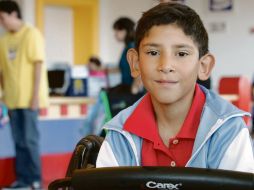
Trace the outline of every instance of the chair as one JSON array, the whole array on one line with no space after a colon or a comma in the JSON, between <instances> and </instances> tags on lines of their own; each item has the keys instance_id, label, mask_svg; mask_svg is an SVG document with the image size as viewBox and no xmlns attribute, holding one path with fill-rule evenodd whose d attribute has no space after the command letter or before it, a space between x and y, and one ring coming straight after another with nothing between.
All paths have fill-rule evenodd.
<instances>
[{"instance_id":1,"label":"chair","mask_svg":"<svg viewBox=\"0 0 254 190\"><path fill-rule=\"evenodd\" d=\"M105 111L105 122L109 121L110 119L116 115L122 110L132 105L144 95L146 93L143 91L136 94L132 94L130 85L121 84L114 87L101 90L100 95Z\"/></svg>"},{"instance_id":2,"label":"chair","mask_svg":"<svg viewBox=\"0 0 254 190\"><path fill-rule=\"evenodd\" d=\"M250 173L222 170L195 168L182 168L160 167L124 167L102 168L94 168L100 146L103 140L101 137L90 135L80 140L75 149L67 171L66 178L55 180L49 186L49 190L65 189L86 190L102 190L106 189L115 190L127 190L156 189L183 190L204 190L202 189L211 190L254 190L254 175Z\"/></svg>"},{"instance_id":3,"label":"chair","mask_svg":"<svg viewBox=\"0 0 254 190\"><path fill-rule=\"evenodd\" d=\"M219 82L219 94L224 98L229 101L237 107L242 110L249 112L251 111L251 83L247 76L240 76L238 77L222 77ZM247 126L251 126L251 122L249 117L244 117L245 123L246 121Z\"/></svg>"},{"instance_id":4,"label":"chair","mask_svg":"<svg viewBox=\"0 0 254 190\"><path fill-rule=\"evenodd\" d=\"M70 161L67 169L66 176L64 179L59 179L54 181L49 185L49 189L57 189L65 187L68 190L71 186L69 179L72 177L74 170L78 169L87 168L94 168L96 163L96 161L100 147L103 141L103 138L98 136L92 135L88 135L80 140L77 144L75 148Z\"/></svg>"},{"instance_id":5,"label":"chair","mask_svg":"<svg viewBox=\"0 0 254 190\"><path fill-rule=\"evenodd\" d=\"M105 137L107 131L102 129L103 125L113 118L116 115L122 110L132 105L137 101L143 96L145 92L143 91L136 94L132 94L131 91L131 86L122 84L116 86L111 88L101 89L100 94L99 92L99 97L96 103L91 109L91 110L88 114L87 118L86 127L88 127L92 129L92 134L101 135L99 136Z\"/></svg>"}]
</instances>

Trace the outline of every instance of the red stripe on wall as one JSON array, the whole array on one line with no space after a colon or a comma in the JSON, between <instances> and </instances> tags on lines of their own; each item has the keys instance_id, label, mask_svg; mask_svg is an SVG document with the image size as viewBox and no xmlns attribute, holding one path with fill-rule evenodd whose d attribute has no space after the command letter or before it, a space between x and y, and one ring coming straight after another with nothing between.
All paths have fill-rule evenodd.
<instances>
[{"instance_id":1,"label":"red stripe on wall","mask_svg":"<svg viewBox=\"0 0 254 190\"><path fill-rule=\"evenodd\" d=\"M60 107L60 112L61 116L65 116L68 115L68 106L66 104L62 104Z\"/></svg>"},{"instance_id":2,"label":"red stripe on wall","mask_svg":"<svg viewBox=\"0 0 254 190\"><path fill-rule=\"evenodd\" d=\"M81 104L80 107L80 114L83 115L87 114L87 105L85 104Z\"/></svg>"},{"instance_id":3,"label":"red stripe on wall","mask_svg":"<svg viewBox=\"0 0 254 190\"><path fill-rule=\"evenodd\" d=\"M15 180L14 167L14 159L12 158L8 158L4 159L0 159L0 187L3 186L9 185L11 183Z\"/></svg>"},{"instance_id":4,"label":"red stripe on wall","mask_svg":"<svg viewBox=\"0 0 254 190\"><path fill-rule=\"evenodd\" d=\"M45 108L41 108L39 114L41 116L47 116L47 109Z\"/></svg>"},{"instance_id":5,"label":"red stripe on wall","mask_svg":"<svg viewBox=\"0 0 254 190\"><path fill-rule=\"evenodd\" d=\"M48 184L54 180L57 179L62 178L65 176L68 165L72 155L72 153L64 153L62 154L44 155L41 157L42 161L42 173L43 187L47 189ZM0 159L0 187L2 187L8 185L14 181L15 180L14 167L14 159L12 158L8 158L4 159Z\"/></svg>"}]
</instances>

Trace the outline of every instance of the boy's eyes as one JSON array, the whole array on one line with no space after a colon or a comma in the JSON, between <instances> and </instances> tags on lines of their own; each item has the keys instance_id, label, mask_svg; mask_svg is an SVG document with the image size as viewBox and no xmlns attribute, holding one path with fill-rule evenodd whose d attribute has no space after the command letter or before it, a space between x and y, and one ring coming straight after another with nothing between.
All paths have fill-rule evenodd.
<instances>
[{"instance_id":1,"label":"boy's eyes","mask_svg":"<svg viewBox=\"0 0 254 190\"><path fill-rule=\"evenodd\" d=\"M178 52L177 51L176 56L180 57L184 57L188 55L189 55L189 53L181 51L182 52Z\"/></svg>"},{"instance_id":2,"label":"boy's eyes","mask_svg":"<svg viewBox=\"0 0 254 190\"><path fill-rule=\"evenodd\" d=\"M159 55L159 52L154 50L150 50L146 52L148 55L155 56Z\"/></svg>"},{"instance_id":3,"label":"boy's eyes","mask_svg":"<svg viewBox=\"0 0 254 190\"><path fill-rule=\"evenodd\" d=\"M177 51L175 55L178 57L184 57L188 55L189 55L189 53L182 51L178 52ZM150 50L145 53L149 54L147 55L156 56L161 54L157 51L154 50Z\"/></svg>"}]
</instances>

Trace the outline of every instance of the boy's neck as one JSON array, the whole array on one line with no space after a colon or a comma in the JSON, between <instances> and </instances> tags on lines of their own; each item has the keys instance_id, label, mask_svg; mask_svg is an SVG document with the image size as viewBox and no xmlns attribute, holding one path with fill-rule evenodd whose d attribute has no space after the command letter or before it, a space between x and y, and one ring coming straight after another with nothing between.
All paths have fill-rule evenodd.
<instances>
[{"instance_id":1,"label":"boy's neck","mask_svg":"<svg viewBox=\"0 0 254 190\"><path fill-rule=\"evenodd\" d=\"M160 104L152 99L154 109L156 117L158 128L158 130L163 141L165 140L168 142L169 138L171 138L175 136L180 130L182 126L192 104L194 93L193 91L193 94L186 97L179 101L172 104Z\"/></svg>"},{"instance_id":2,"label":"boy's neck","mask_svg":"<svg viewBox=\"0 0 254 190\"><path fill-rule=\"evenodd\" d=\"M11 28L9 32L11 33L15 33L19 31L20 31L24 24L22 20L18 19L14 22L12 29Z\"/></svg>"}]
</instances>

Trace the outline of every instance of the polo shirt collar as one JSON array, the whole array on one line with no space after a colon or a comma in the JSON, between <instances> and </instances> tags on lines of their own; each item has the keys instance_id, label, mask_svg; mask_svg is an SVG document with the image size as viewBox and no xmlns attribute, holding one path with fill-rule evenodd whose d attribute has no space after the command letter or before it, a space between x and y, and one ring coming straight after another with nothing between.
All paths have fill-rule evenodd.
<instances>
[{"instance_id":1,"label":"polo shirt collar","mask_svg":"<svg viewBox=\"0 0 254 190\"><path fill-rule=\"evenodd\" d=\"M140 102L136 108L126 121L123 129L132 133L140 137L144 138L148 140L153 140L157 130L157 123L156 123L154 111L150 95L148 92Z\"/></svg>"},{"instance_id":2,"label":"polo shirt collar","mask_svg":"<svg viewBox=\"0 0 254 190\"><path fill-rule=\"evenodd\" d=\"M158 129L156 120L150 95L148 92L140 102L136 108L126 121L124 125L123 129L140 137L154 142L158 137ZM195 139L196 134L200 120L200 119L205 101L205 96L204 92L200 89L199 85L195 85L195 91L193 101L189 111L181 128L179 132L176 136L178 138L184 138Z\"/></svg>"}]
</instances>

